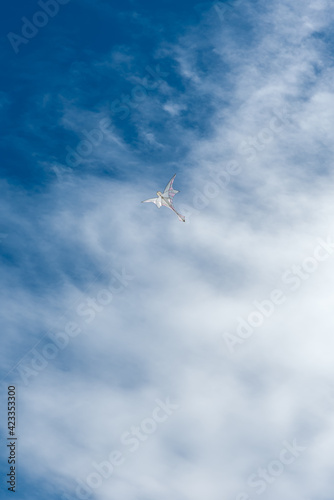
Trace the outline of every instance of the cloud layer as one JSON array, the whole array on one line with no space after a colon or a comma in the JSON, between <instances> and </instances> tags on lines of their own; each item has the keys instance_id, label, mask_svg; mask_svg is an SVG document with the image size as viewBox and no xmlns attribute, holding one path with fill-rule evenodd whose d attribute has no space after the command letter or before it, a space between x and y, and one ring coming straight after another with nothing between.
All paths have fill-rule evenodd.
<instances>
[{"instance_id":1,"label":"cloud layer","mask_svg":"<svg viewBox=\"0 0 334 500\"><path fill-rule=\"evenodd\" d=\"M26 159L29 175L20 170L3 175L1 207L5 216L1 230L2 265L3 345L1 359L4 394L8 384L18 384L19 471L21 478L20 498L109 498L253 500L263 493L273 500L303 498L321 500L332 494L332 454L334 397L332 351L332 285L334 244L332 150L331 131L334 125L331 45L332 7L329 2L271 2L234 2L225 10L222 3L200 5L187 17L184 12L172 32L170 21L177 12L175 5L164 22L162 12L145 7L116 13L120 22L130 21L137 49L122 37L78 56L77 38L63 44L54 67L55 78L39 72L38 58L43 53L42 32L23 49L21 81L28 80L27 67L37 86L26 99L34 104L20 113L17 137L10 126L2 141L5 149L16 145L17 154ZM163 187L177 171L175 206L188 217L182 225L170 211L139 203ZM116 14L102 3L85 2L81 7L72 1L53 19L62 27L57 36L64 41L69 35L65 9L79 13L80 24L87 13L108 19ZM14 104L9 91L1 94L2 109ZM55 27L45 26L46 43L53 41ZM80 156L79 162L66 160L69 151ZM59 69L64 63L69 69L66 79Z\"/></svg>"}]
</instances>

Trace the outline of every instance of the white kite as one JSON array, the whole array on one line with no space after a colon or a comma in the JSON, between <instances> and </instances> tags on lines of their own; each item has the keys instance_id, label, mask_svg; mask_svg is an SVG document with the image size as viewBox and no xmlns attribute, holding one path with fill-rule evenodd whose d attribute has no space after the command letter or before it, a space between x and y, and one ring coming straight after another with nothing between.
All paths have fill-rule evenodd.
<instances>
[{"instance_id":1,"label":"white kite","mask_svg":"<svg viewBox=\"0 0 334 500\"><path fill-rule=\"evenodd\" d=\"M158 198L154 198L145 200L141 203L151 202L155 203L159 209L162 205L167 207L174 211L178 217L179 220L185 222L185 217L180 214L174 209L173 202L173 198L179 191L173 189L173 184L176 174L172 178L168 183L162 194L160 191L157 192Z\"/></svg>"}]
</instances>

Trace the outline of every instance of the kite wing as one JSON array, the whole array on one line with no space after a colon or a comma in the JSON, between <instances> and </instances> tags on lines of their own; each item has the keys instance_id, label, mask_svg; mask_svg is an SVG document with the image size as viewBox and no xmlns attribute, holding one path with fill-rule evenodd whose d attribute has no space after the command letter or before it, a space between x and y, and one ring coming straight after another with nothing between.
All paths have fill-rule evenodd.
<instances>
[{"instance_id":1,"label":"kite wing","mask_svg":"<svg viewBox=\"0 0 334 500\"><path fill-rule=\"evenodd\" d=\"M173 198L179 191L173 189L173 184L176 174L174 174L174 175L170 181L169 181L164 190L163 195L164 198L169 198L172 203L173 199Z\"/></svg>"},{"instance_id":2,"label":"kite wing","mask_svg":"<svg viewBox=\"0 0 334 500\"><path fill-rule=\"evenodd\" d=\"M161 198L159 196L158 198L148 199L141 202L144 203L151 202L155 203L158 208L160 208L162 204L161 202Z\"/></svg>"}]
</instances>

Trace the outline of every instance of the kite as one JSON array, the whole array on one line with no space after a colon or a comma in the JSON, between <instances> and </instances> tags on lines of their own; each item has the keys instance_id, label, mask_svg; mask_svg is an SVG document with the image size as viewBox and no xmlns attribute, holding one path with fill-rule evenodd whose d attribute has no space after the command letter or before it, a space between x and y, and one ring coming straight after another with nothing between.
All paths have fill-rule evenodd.
<instances>
[{"instance_id":1,"label":"kite","mask_svg":"<svg viewBox=\"0 0 334 500\"><path fill-rule=\"evenodd\" d=\"M169 181L162 194L160 191L157 192L158 198L147 199L141 202L144 203L151 202L155 203L159 209L162 205L167 207L174 211L180 221L185 222L185 217L178 213L175 209L173 205L173 198L179 191L173 189L173 184L176 174L175 174L170 181Z\"/></svg>"}]
</instances>

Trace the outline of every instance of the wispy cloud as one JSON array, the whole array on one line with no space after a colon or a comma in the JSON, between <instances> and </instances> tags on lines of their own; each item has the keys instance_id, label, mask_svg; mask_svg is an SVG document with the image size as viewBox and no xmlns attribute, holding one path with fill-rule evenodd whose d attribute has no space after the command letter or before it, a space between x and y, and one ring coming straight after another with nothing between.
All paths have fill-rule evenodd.
<instances>
[{"instance_id":1,"label":"wispy cloud","mask_svg":"<svg viewBox=\"0 0 334 500\"><path fill-rule=\"evenodd\" d=\"M73 39L57 62L55 78L43 72L32 50L28 59L21 55L23 81L36 70L35 89L28 100L31 105L19 114L17 141L11 122L2 145L14 145L40 180L29 187L20 172L1 183L1 207L6 216L1 227L3 329L6 333L1 358L3 384L18 384L20 448L20 470L24 481L37 486L43 477L43 490L58 498L80 498L85 484L87 498L224 498L249 500L264 490L272 499L329 497L332 491L331 437L333 432L332 293L331 287L333 218L332 129L334 124L332 80L333 67L329 48L334 11L330 2L230 2L222 19L222 2L205 4L177 23L173 31L163 20L163 10L121 13L118 22L131 22L131 38L119 36L113 48L103 39L100 46L80 52ZM166 210L140 204L178 172L178 209L189 219L182 225ZM99 3L75 4L79 18L83 11L109 19L113 9ZM168 397L178 408L160 426L157 405ZM36 373L25 385L17 369L21 362ZM141 444L134 454L120 441L123 434ZM230 353L224 332L242 341ZM139 36L138 25L149 27L151 45ZM13 94L6 91L3 99L7 110L14 106ZM156 80L147 74L147 67L157 69L166 76ZM113 466L116 450L124 454L124 463ZM123 104L124 118L109 106ZM118 279L124 273L127 277L127 286ZM67 65L68 72L60 73L61 64ZM144 438L132 436L140 428Z\"/></svg>"}]
</instances>

